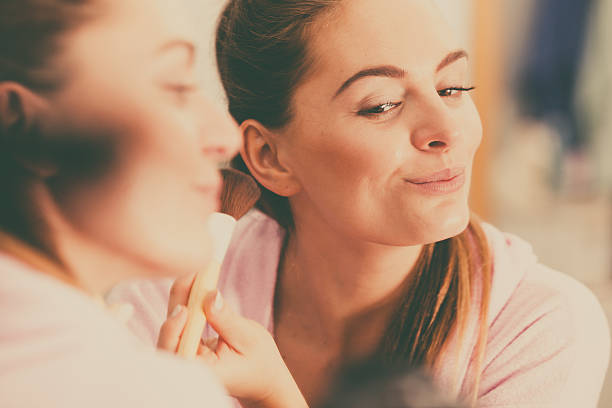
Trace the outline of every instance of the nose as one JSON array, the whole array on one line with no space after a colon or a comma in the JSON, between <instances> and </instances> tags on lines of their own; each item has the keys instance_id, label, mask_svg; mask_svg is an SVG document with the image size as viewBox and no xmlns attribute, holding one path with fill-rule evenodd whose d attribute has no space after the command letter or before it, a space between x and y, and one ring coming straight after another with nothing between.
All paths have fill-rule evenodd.
<instances>
[{"instance_id":1,"label":"nose","mask_svg":"<svg viewBox=\"0 0 612 408\"><path fill-rule=\"evenodd\" d=\"M444 153L451 150L460 138L460 131L458 122L454 120L452 113L440 96L439 97L436 92L435 96L422 97L411 111L411 142L415 148L423 152L440 153Z\"/></svg>"},{"instance_id":2,"label":"nose","mask_svg":"<svg viewBox=\"0 0 612 408\"><path fill-rule=\"evenodd\" d=\"M211 160L219 163L230 160L239 150L241 142L241 138L238 127L229 114L213 106L212 103L206 103L205 109L200 110L201 119L200 133L202 136L202 150L205 156Z\"/></svg>"}]
</instances>

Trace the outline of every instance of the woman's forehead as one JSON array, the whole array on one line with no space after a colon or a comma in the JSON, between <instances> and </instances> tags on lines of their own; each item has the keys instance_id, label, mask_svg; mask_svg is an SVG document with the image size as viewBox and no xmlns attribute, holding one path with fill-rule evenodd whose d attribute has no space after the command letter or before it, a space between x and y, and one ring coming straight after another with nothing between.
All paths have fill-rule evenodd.
<instances>
[{"instance_id":1,"label":"woman's forehead","mask_svg":"<svg viewBox=\"0 0 612 408\"><path fill-rule=\"evenodd\" d=\"M344 71L343 75L350 75L366 66L389 65L398 65L409 72L413 66L416 70L430 65L434 68L450 51L463 48L444 17L431 0L387 0L383 2L374 2L370 0L352 0L343 2L335 12L323 17L309 37L309 51L318 63L335 72Z\"/></svg>"},{"instance_id":2,"label":"woman's forehead","mask_svg":"<svg viewBox=\"0 0 612 408\"><path fill-rule=\"evenodd\" d=\"M145 36L153 41L170 37L183 40L194 41L198 40L196 22L193 16L197 13L190 13L189 5L194 2L186 0L176 0L172 1L162 0L102 0L103 17L92 25L98 26L100 30L106 30L110 36L114 32L119 36L123 35L126 40L136 39L140 40Z\"/></svg>"},{"instance_id":3,"label":"woman's forehead","mask_svg":"<svg viewBox=\"0 0 612 408\"><path fill-rule=\"evenodd\" d=\"M161 0L102 0L100 17L88 22L67 37L67 45L66 54L69 60L76 61L77 65L91 65L91 71L95 72L101 65L111 73L114 69L142 66L147 66L167 43L180 41L193 44L194 48L198 48L198 38L195 27L184 8L178 3Z\"/></svg>"}]
</instances>

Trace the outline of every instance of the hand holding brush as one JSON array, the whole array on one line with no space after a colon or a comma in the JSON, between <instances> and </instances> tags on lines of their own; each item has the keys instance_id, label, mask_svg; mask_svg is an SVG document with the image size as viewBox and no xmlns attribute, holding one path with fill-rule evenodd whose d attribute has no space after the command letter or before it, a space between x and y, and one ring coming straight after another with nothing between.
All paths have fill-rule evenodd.
<instances>
[{"instance_id":1,"label":"hand holding brush","mask_svg":"<svg viewBox=\"0 0 612 408\"><path fill-rule=\"evenodd\" d=\"M251 209L260 197L260 190L253 178L242 172L232 169L222 169L223 184L221 194L221 212L213 213L208 221L213 244L213 254L212 259L207 268L196 275L195 280L192 286L187 306L188 312L188 319L178 346L178 354L187 358L192 358L196 356L200 342L206 323L206 318L203 308L203 302L206 296L213 292L216 288L223 259L229 245L236 222Z\"/></svg>"},{"instance_id":2,"label":"hand holding brush","mask_svg":"<svg viewBox=\"0 0 612 408\"><path fill-rule=\"evenodd\" d=\"M214 259L207 269L197 274L195 278L189 276L177 279L171 291L169 307L173 312L162 326L157 347L191 358L196 356L207 363L216 374L230 395L238 399L244 408L275 408L288 407L299 408L308 407L306 402L283 360L271 334L261 325L237 314L222 299L216 288L221 264L229 243L236 220L242 217L255 203L259 196L259 188L252 178L236 170L224 169L222 173L224 181L221 199L221 212L213 215L210 222L211 233L213 240ZM218 343L210 348L200 343L207 321L219 335Z\"/></svg>"}]
</instances>

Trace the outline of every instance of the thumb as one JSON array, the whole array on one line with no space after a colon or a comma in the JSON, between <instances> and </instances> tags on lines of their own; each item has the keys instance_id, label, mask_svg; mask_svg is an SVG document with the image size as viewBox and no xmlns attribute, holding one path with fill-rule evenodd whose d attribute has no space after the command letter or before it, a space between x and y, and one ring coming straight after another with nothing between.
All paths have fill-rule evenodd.
<instances>
[{"instance_id":1,"label":"thumb","mask_svg":"<svg viewBox=\"0 0 612 408\"><path fill-rule=\"evenodd\" d=\"M248 349L253 342L256 335L256 329L253 322L241 316L233 310L230 306L226 304L222 296L218 290L216 290L204 299L204 310L209 324L230 347L240 352Z\"/></svg>"},{"instance_id":2,"label":"thumb","mask_svg":"<svg viewBox=\"0 0 612 408\"><path fill-rule=\"evenodd\" d=\"M176 352L182 332L187 321L187 316L186 307L178 304L167 320L162 324L158 338L157 348L172 352Z\"/></svg>"}]
</instances>

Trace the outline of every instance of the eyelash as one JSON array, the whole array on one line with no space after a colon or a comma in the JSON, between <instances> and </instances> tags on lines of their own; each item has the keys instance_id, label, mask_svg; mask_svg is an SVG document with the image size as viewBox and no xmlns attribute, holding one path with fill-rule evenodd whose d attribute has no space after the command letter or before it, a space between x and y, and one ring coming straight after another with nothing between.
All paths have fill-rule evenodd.
<instances>
[{"instance_id":1,"label":"eyelash","mask_svg":"<svg viewBox=\"0 0 612 408\"><path fill-rule=\"evenodd\" d=\"M357 114L361 116L372 117L384 115L402 105L402 102L393 102L389 101L364 110L359 111Z\"/></svg>"},{"instance_id":2,"label":"eyelash","mask_svg":"<svg viewBox=\"0 0 612 408\"><path fill-rule=\"evenodd\" d=\"M165 89L172 93L178 100L178 104L185 104L186 100L190 93L194 92L196 90L196 86L192 85L178 84L166 84Z\"/></svg>"},{"instance_id":3,"label":"eyelash","mask_svg":"<svg viewBox=\"0 0 612 408\"><path fill-rule=\"evenodd\" d=\"M402 102L393 102L389 101L382 104L377 105L370 108L359 111L356 113L360 116L371 118L381 119L391 112L402 105ZM467 92L471 91L475 89L475 87L452 87L443 89L437 92L440 97L455 97L460 96L463 92Z\"/></svg>"},{"instance_id":4,"label":"eyelash","mask_svg":"<svg viewBox=\"0 0 612 408\"><path fill-rule=\"evenodd\" d=\"M439 96L444 97L452 97L456 95L460 95L464 92L468 92L474 90L475 88L474 86L466 88L464 87L452 87L443 89L439 91L438 92ZM443 93L453 92L454 91L455 93L444 95Z\"/></svg>"}]
</instances>

